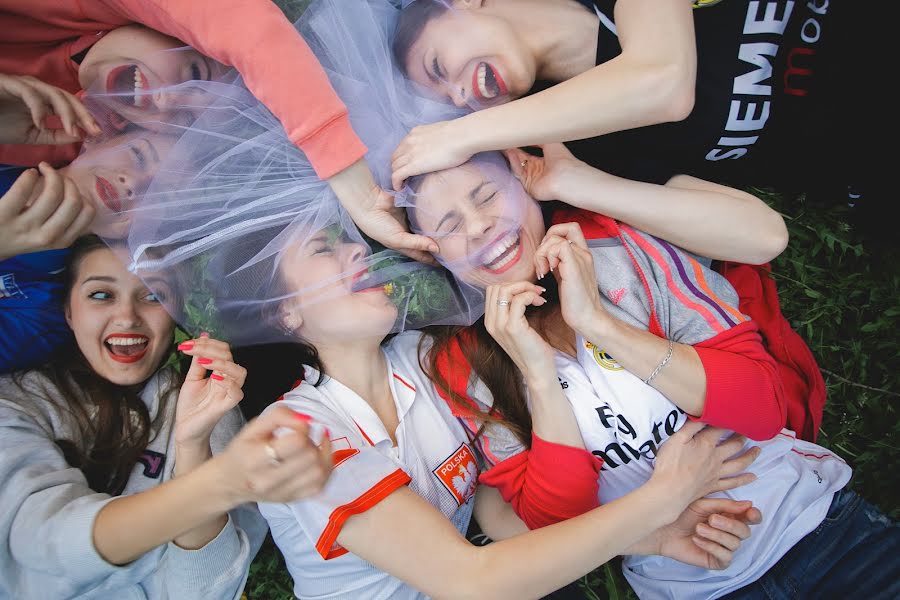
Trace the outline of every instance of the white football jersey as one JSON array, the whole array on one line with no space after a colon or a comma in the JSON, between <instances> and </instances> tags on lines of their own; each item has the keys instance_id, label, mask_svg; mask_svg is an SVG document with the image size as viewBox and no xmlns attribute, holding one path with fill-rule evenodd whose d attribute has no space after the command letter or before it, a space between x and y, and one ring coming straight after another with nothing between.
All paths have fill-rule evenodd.
<instances>
[{"instance_id":1,"label":"white football jersey","mask_svg":"<svg viewBox=\"0 0 900 600\"><path fill-rule=\"evenodd\" d=\"M266 503L260 506L294 581L294 593L298 598L409 599L426 597L402 581L378 569L340 546L336 541L345 520L372 507L402 485L408 485L449 519L461 534L465 535L472 513L478 468L466 434L419 366L417 351L420 332L407 332L397 336L382 348L387 358L391 388L399 418L395 447L379 418L366 401L336 380L328 378L318 387L303 382L277 403L310 416L315 422L329 428L335 467L323 491L314 497L289 504ZM305 381L317 381L318 372L307 368Z\"/></svg>"}]
</instances>

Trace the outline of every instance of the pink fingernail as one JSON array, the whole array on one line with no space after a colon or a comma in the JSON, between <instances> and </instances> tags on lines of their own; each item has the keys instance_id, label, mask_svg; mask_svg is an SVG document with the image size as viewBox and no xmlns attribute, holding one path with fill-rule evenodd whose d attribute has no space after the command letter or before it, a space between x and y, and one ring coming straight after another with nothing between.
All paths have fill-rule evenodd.
<instances>
[{"instance_id":1,"label":"pink fingernail","mask_svg":"<svg viewBox=\"0 0 900 600\"><path fill-rule=\"evenodd\" d=\"M194 344L194 341L190 340L191 341L187 341L180 343L177 347L178 351L183 351L192 349Z\"/></svg>"},{"instance_id":2,"label":"pink fingernail","mask_svg":"<svg viewBox=\"0 0 900 600\"><path fill-rule=\"evenodd\" d=\"M210 375L210 378L218 381L222 381L224 378L223 376L215 373L214 373Z\"/></svg>"},{"instance_id":3,"label":"pink fingernail","mask_svg":"<svg viewBox=\"0 0 900 600\"><path fill-rule=\"evenodd\" d=\"M198 359L198 364L202 365L206 365L210 364L214 361L213 360L208 358L202 358Z\"/></svg>"},{"instance_id":4,"label":"pink fingernail","mask_svg":"<svg viewBox=\"0 0 900 600\"><path fill-rule=\"evenodd\" d=\"M199 337L204 338L209 338L210 336L210 334L209 333L204 331L205 332L201 332Z\"/></svg>"},{"instance_id":5,"label":"pink fingernail","mask_svg":"<svg viewBox=\"0 0 900 600\"><path fill-rule=\"evenodd\" d=\"M312 422L312 418L308 415L301 413L295 412L294 415L295 418L303 422L309 423Z\"/></svg>"}]
</instances>

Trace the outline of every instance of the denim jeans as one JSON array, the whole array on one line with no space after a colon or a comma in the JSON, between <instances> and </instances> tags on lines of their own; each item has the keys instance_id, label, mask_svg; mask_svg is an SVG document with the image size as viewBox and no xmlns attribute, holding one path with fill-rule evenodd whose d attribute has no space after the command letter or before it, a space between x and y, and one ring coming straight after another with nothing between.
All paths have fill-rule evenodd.
<instances>
[{"instance_id":1,"label":"denim jeans","mask_svg":"<svg viewBox=\"0 0 900 600\"><path fill-rule=\"evenodd\" d=\"M759 580L726 596L729 600L777 600L857 598L868 600L895 600L900 598L900 526L847 487L836 493L825 519L815 530L802 539Z\"/></svg>"}]
</instances>

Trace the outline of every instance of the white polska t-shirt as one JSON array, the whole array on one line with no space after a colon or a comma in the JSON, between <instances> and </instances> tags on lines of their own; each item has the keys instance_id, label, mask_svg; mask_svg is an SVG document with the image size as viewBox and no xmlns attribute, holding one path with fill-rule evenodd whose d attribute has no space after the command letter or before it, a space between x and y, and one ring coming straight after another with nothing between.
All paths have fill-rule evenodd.
<instances>
[{"instance_id":1,"label":"white polska t-shirt","mask_svg":"<svg viewBox=\"0 0 900 600\"><path fill-rule=\"evenodd\" d=\"M390 385L399 416L395 447L378 416L365 400L336 380L328 378L318 387L305 382L318 380L318 371L307 368L304 381L277 403L312 417L313 422L329 429L335 466L324 490L314 497L289 504L260 503L260 510L268 522L274 539L282 553L294 581L294 593L299 598L411 599L425 597L420 592L344 549L336 541L345 520L372 507L402 485L407 485L445 515L464 536L471 517L478 474L477 464L465 432L419 367L417 349L420 332L407 332L397 336L383 347L388 363Z\"/></svg>"}]
</instances>

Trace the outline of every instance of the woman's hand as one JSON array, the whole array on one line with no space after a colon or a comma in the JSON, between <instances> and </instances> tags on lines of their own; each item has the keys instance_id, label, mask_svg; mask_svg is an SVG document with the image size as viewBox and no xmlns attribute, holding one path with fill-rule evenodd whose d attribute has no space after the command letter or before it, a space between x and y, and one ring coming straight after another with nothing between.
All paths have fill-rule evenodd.
<instances>
[{"instance_id":1,"label":"woman's hand","mask_svg":"<svg viewBox=\"0 0 900 600\"><path fill-rule=\"evenodd\" d=\"M368 235L386 247L396 250L418 261L433 265L437 264L431 253L438 251L438 245L429 237L410 233L405 210L395 206L393 197L377 185L367 164L363 158L328 179L328 183L355 224Z\"/></svg>"},{"instance_id":2,"label":"woman's hand","mask_svg":"<svg viewBox=\"0 0 900 600\"><path fill-rule=\"evenodd\" d=\"M316 494L322 490L333 467L329 435L326 429L318 448L310 436L311 418L283 406L277 406L249 423L239 432L222 453L211 459L210 464L220 470L221 478L233 507L246 502L293 502Z\"/></svg>"},{"instance_id":3,"label":"woman's hand","mask_svg":"<svg viewBox=\"0 0 900 600\"><path fill-rule=\"evenodd\" d=\"M87 232L94 218L95 208L81 196L74 182L64 177L46 163L41 163L37 170L29 169L22 173L5 194L0 197L0 260L18 255L43 250L69 247L77 237Z\"/></svg>"},{"instance_id":4,"label":"woman's hand","mask_svg":"<svg viewBox=\"0 0 900 600\"><path fill-rule=\"evenodd\" d=\"M0 74L0 144L65 144L83 141L82 129L92 135L100 134L101 130L82 102L70 93L32 77ZM58 115L62 122L63 129L52 129L47 127L44 121L49 115Z\"/></svg>"},{"instance_id":5,"label":"woman's hand","mask_svg":"<svg viewBox=\"0 0 900 600\"><path fill-rule=\"evenodd\" d=\"M511 358L530 385L539 382L556 384L557 380L553 348L531 327L525 316L527 305L542 306L547 302L541 295L545 289L528 282L517 282L507 284L487 286L485 298L485 326L488 332Z\"/></svg>"},{"instance_id":6,"label":"woman's hand","mask_svg":"<svg viewBox=\"0 0 900 600\"><path fill-rule=\"evenodd\" d=\"M673 523L658 530L650 537L654 539L656 546L650 553L669 557L684 563L711 570L727 569L742 542L751 536L750 525L761 523L762 515L749 501L738 501L727 498L701 498L690 504Z\"/></svg>"},{"instance_id":7,"label":"woman's hand","mask_svg":"<svg viewBox=\"0 0 900 600\"><path fill-rule=\"evenodd\" d=\"M689 420L661 446L655 461L654 471L650 481L660 485L674 501L681 500L681 506L687 507L693 501L718 491L730 490L754 481L757 477L752 473L743 472L760 454L760 448L755 446L743 452L744 437L734 434L723 440L723 436L730 433L725 429L708 426L699 422Z\"/></svg>"},{"instance_id":8,"label":"woman's hand","mask_svg":"<svg viewBox=\"0 0 900 600\"><path fill-rule=\"evenodd\" d=\"M470 158L475 152L468 143L465 136L457 131L456 119L414 127L399 144L392 156L392 184L394 189L398 191L402 188L406 179L414 176L459 166Z\"/></svg>"},{"instance_id":9,"label":"woman's hand","mask_svg":"<svg viewBox=\"0 0 900 600\"><path fill-rule=\"evenodd\" d=\"M558 282L561 309L564 321L576 331L584 335L595 326L598 321L611 318L602 305L597 284L597 278L592 257L580 227L577 223L565 223L552 226L545 235L534 256L535 268L540 279L549 271L553 273Z\"/></svg>"},{"instance_id":10,"label":"woman's hand","mask_svg":"<svg viewBox=\"0 0 900 600\"><path fill-rule=\"evenodd\" d=\"M537 200L543 201L558 200L564 199L567 190L572 185L576 174L588 165L577 159L562 142L539 145L543 153L543 157L534 156L517 148L504 151L513 173L522 184L528 194Z\"/></svg>"},{"instance_id":11,"label":"woman's hand","mask_svg":"<svg viewBox=\"0 0 900 600\"><path fill-rule=\"evenodd\" d=\"M175 423L175 437L177 446L208 447L210 436L214 428L224 415L240 402L243 397L242 387L246 377L246 369L234 363L228 343L210 338L207 333L178 345L180 352L193 357L177 400Z\"/></svg>"}]
</instances>

